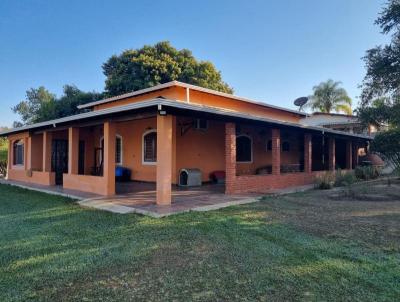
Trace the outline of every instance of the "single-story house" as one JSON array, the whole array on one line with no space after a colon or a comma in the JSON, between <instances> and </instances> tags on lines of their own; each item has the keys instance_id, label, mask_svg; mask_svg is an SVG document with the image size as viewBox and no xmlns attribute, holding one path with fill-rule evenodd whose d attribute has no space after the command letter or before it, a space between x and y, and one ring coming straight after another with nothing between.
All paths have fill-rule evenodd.
<instances>
[{"instance_id":1,"label":"single-story house","mask_svg":"<svg viewBox=\"0 0 400 302\"><path fill-rule=\"evenodd\" d=\"M116 171L122 167L130 171L129 178L132 182L152 182L156 184L156 203L161 204L171 204L171 187L187 181L188 175L180 172L185 170L194 171L204 184L215 179L216 174L223 179L226 194L253 192L266 192L287 187L311 184L321 171L340 169L352 169L358 164L358 150L367 146L370 137L316 126L303 125L300 121L307 116L303 113L176 81L164 84L79 106L83 113L67 117L26 126L1 132L0 136L7 136L9 141L8 179L47 186L61 186L65 188L104 195L116 195Z\"/></svg>"}]
</instances>

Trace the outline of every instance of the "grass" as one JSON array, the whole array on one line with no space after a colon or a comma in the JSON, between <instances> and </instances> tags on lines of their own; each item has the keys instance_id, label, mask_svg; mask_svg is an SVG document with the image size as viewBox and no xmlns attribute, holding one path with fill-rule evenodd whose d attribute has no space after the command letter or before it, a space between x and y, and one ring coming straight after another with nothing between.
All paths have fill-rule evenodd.
<instances>
[{"instance_id":1,"label":"grass","mask_svg":"<svg viewBox=\"0 0 400 302\"><path fill-rule=\"evenodd\" d=\"M0 184L0 301L216 301L399 301L400 295L400 201L365 202L358 200L339 200L326 195L331 193L316 191L279 197L268 197L257 203L204 213L188 213L161 219L154 219L133 214L121 215L81 208L68 199L25 190Z\"/></svg>"}]
</instances>

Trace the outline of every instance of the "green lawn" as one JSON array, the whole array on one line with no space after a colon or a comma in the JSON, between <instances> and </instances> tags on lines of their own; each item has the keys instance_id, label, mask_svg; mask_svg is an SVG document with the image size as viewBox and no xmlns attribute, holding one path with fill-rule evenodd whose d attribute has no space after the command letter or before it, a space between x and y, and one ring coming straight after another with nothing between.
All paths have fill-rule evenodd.
<instances>
[{"instance_id":1,"label":"green lawn","mask_svg":"<svg viewBox=\"0 0 400 302\"><path fill-rule=\"evenodd\" d=\"M326 192L316 191L266 199L258 203L203 213L188 213L161 219L154 219L133 214L121 215L80 208L70 200L7 186L0 184L0 301L238 301L323 301L400 301L400 195L393 194L394 198L377 202L326 198Z\"/></svg>"}]
</instances>

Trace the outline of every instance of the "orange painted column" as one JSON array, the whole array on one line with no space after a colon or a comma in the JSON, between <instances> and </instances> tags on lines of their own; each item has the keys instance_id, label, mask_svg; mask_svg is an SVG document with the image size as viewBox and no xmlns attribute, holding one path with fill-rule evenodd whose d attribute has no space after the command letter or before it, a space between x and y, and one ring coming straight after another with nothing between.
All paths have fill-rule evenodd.
<instances>
[{"instance_id":1,"label":"orange painted column","mask_svg":"<svg viewBox=\"0 0 400 302\"><path fill-rule=\"evenodd\" d=\"M115 195L115 153L116 145L115 147L116 141L116 127L115 123L111 122L104 122L104 157L103 176L105 180L106 191L106 195Z\"/></svg>"},{"instance_id":2,"label":"orange painted column","mask_svg":"<svg viewBox=\"0 0 400 302\"><path fill-rule=\"evenodd\" d=\"M179 183L177 169L176 157L176 153L177 137L176 139L177 133L177 125L176 116L173 116L172 119L172 182L173 184L177 184Z\"/></svg>"},{"instance_id":3,"label":"orange painted column","mask_svg":"<svg viewBox=\"0 0 400 302\"><path fill-rule=\"evenodd\" d=\"M334 171L336 166L335 149L335 139L333 138L329 138L328 144L329 150L329 169L330 171Z\"/></svg>"},{"instance_id":4,"label":"orange painted column","mask_svg":"<svg viewBox=\"0 0 400 302\"><path fill-rule=\"evenodd\" d=\"M156 200L157 204L162 205L167 205L171 204L172 199L171 194L172 172L172 141L173 121L173 117L170 115L157 115L157 151L156 182L157 180L156 189Z\"/></svg>"},{"instance_id":5,"label":"orange painted column","mask_svg":"<svg viewBox=\"0 0 400 302\"><path fill-rule=\"evenodd\" d=\"M52 133L50 132L44 132L43 135L43 158L42 162L43 166L42 168L43 172L51 172L51 159L52 149L51 151L52 145Z\"/></svg>"},{"instance_id":6,"label":"orange painted column","mask_svg":"<svg viewBox=\"0 0 400 302\"><path fill-rule=\"evenodd\" d=\"M280 130L278 129L272 129L272 174L275 175L280 175L280 169L281 161L280 157L281 153L280 151L281 147Z\"/></svg>"},{"instance_id":7,"label":"orange painted column","mask_svg":"<svg viewBox=\"0 0 400 302\"><path fill-rule=\"evenodd\" d=\"M74 175L78 174L78 167L79 145L79 128L71 127L70 126L68 133L68 140L69 138L68 145L68 174L72 174Z\"/></svg>"},{"instance_id":8,"label":"orange painted column","mask_svg":"<svg viewBox=\"0 0 400 302\"><path fill-rule=\"evenodd\" d=\"M310 134L305 134L304 137L304 172L307 173L311 173L312 171L312 135Z\"/></svg>"},{"instance_id":9,"label":"orange painted column","mask_svg":"<svg viewBox=\"0 0 400 302\"><path fill-rule=\"evenodd\" d=\"M32 138L30 135L27 139L27 148L26 152L27 152L26 170L31 170L32 168Z\"/></svg>"},{"instance_id":10,"label":"orange painted column","mask_svg":"<svg viewBox=\"0 0 400 302\"><path fill-rule=\"evenodd\" d=\"M30 157L31 159L30 150L30 138L29 136L24 138L24 169L26 170L30 169Z\"/></svg>"},{"instance_id":11,"label":"orange painted column","mask_svg":"<svg viewBox=\"0 0 400 302\"><path fill-rule=\"evenodd\" d=\"M346 144L346 169L352 169L352 162L353 164L352 155L352 143L351 141L347 141Z\"/></svg>"},{"instance_id":12,"label":"orange painted column","mask_svg":"<svg viewBox=\"0 0 400 302\"><path fill-rule=\"evenodd\" d=\"M236 178L236 128L234 123L226 123L225 126L225 172L226 176L225 183L225 194L234 194L234 186Z\"/></svg>"}]
</instances>

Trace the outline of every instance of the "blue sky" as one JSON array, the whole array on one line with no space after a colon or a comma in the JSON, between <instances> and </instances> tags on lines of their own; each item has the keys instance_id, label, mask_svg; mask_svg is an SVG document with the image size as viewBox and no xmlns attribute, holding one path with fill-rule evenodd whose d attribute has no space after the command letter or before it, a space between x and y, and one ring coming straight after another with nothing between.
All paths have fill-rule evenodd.
<instances>
[{"instance_id":1,"label":"blue sky","mask_svg":"<svg viewBox=\"0 0 400 302\"><path fill-rule=\"evenodd\" d=\"M74 84L82 90L103 90L104 82L101 66L110 56L129 48L136 48L163 40L170 40L176 48L189 48L197 58L212 61L222 73L224 80L234 87L235 94L277 105L293 108L292 102L296 97L310 94L314 85L330 78L343 82L343 86L355 101L360 92L359 87L365 72L364 65L361 59L366 50L387 40L373 23L385 1L346 0L324 1L318 0L220 1L128 1L81 1L1 0L0 8L0 126L10 126L18 117L9 109L25 97L25 91L31 87L44 86L56 94L61 94L63 84Z\"/></svg>"}]
</instances>

